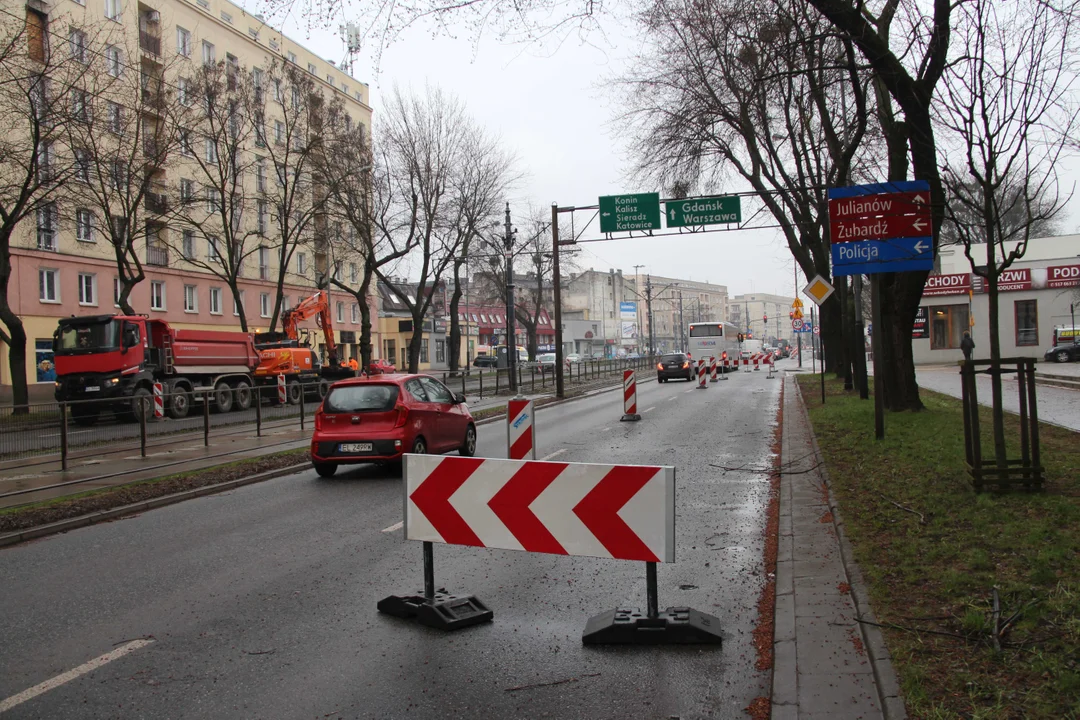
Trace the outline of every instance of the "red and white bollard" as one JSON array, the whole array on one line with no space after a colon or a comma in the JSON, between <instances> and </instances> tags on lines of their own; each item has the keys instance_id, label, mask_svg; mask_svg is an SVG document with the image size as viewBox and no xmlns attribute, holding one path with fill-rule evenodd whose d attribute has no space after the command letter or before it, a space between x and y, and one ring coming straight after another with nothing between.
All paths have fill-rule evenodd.
<instances>
[{"instance_id":1,"label":"red and white bollard","mask_svg":"<svg viewBox=\"0 0 1080 720\"><path fill-rule=\"evenodd\" d=\"M717 382L718 380L717 360L715 356L710 356L710 382Z\"/></svg>"},{"instance_id":2,"label":"red and white bollard","mask_svg":"<svg viewBox=\"0 0 1080 720\"><path fill-rule=\"evenodd\" d=\"M730 370L730 361L725 352L723 359L723 371L721 376L724 381L728 379L727 375Z\"/></svg>"},{"instance_id":3,"label":"red and white bollard","mask_svg":"<svg viewBox=\"0 0 1080 720\"><path fill-rule=\"evenodd\" d=\"M766 379L772 379L774 375L775 358L772 354L768 354L765 358L765 364L767 364L769 373Z\"/></svg>"},{"instance_id":4,"label":"red and white bollard","mask_svg":"<svg viewBox=\"0 0 1080 720\"><path fill-rule=\"evenodd\" d=\"M704 358L699 358L697 367L698 381L698 389L707 389L707 370Z\"/></svg>"},{"instance_id":5,"label":"red and white bollard","mask_svg":"<svg viewBox=\"0 0 1080 720\"><path fill-rule=\"evenodd\" d=\"M535 427L534 422L534 405L532 400L520 399L513 399L508 402L507 424L508 440L508 457L513 460L536 459Z\"/></svg>"},{"instance_id":6,"label":"red and white bollard","mask_svg":"<svg viewBox=\"0 0 1080 720\"><path fill-rule=\"evenodd\" d=\"M742 358L743 372L749 372L751 371L749 366L750 362L750 356L746 356Z\"/></svg>"},{"instance_id":7,"label":"red and white bollard","mask_svg":"<svg viewBox=\"0 0 1080 720\"><path fill-rule=\"evenodd\" d=\"M753 371L760 371L759 362L761 355L756 353L753 357Z\"/></svg>"},{"instance_id":8,"label":"red and white bollard","mask_svg":"<svg viewBox=\"0 0 1080 720\"><path fill-rule=\"evenodd\" d=\"M287 401L285 377L284 374L279 374L277 378L278 400L280 404L284 405Z\"/></svg>"},{"instance_id":9,"label":"red and white bollard","mask_svg":"<svg viewBox=\"0 0 1080 720\"><path fill-rule=\"evenodd\" d=\"M623 386L624 396L624 414L620 421L637 421L641 419L641 415L637 413L636 390L636 375L635 370L624 370Z\"/></svg>"},{"instance_id":10,"label":"red and white bollard","mask_svg":"<svg viewBox=\"0 0 1080 720\"><path fill-rule=\"evenodd\" d=\"M154 415L155 419L163 418L164 414L163 399L163 385L159 382L154 382L153 387Z\"/></svg>"}]
</instances>

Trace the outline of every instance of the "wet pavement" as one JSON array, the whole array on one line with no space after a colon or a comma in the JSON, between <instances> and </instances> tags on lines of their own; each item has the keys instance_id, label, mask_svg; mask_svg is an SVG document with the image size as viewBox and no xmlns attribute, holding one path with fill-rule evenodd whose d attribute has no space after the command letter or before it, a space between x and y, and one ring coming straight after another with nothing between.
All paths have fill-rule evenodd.
<instances>
[{"instance_id":1,"label":"wet pavement","mask_svg":"<svg viewBox=\"0 0 1080 720\"><path fill-rule=\"evenodd\" d=\"M659 565L659 606L688 605L720 618L723 646L584 647L580 638L588 617L614 608L645 605L645 565L639 563L435 545L435 584L475 594L494 611L494 623L446 634L377 614L374 604L386 595L416 592L422 581L421 545L401 538L402 479L367 465L322 480L310 471L167 507L130 518L0 550L0 603L10 610L0 617L0 705L24 697L5 717L237 717L514 718L739 717L754 698L770 695L770 673L756 670L752 632L765 576L762 561L772 445L781 381L758 372L737 375L702 392L689 383L639 384L640 423L619 423L623 405L619 393L606 393L536 411L538 456L570 462L607 462L675 465L677 476L676 563ZM497 423L480 427L478 455L505 458L505 425ZM19 694L77 667L82 674L30 698ZM85 663L112 651L108 661L87 670Z\"/></svg>"}]
</instances>

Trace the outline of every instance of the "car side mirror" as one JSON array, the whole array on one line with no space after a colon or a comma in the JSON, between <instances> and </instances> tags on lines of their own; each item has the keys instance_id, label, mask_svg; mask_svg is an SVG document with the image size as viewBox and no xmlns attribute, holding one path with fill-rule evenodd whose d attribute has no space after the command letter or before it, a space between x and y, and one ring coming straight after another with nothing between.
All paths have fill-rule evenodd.
<instances>
[{"instance_id":1,"label":"car side mirror","mask_svg":"<svg viewBox=\"0 0 1080 720\"><path fill-rule=\"evenodd\" d=\"M467 402L466 396L462 393L458 392L453 395L455 404L459 404Z\"/></svg>"},{"instance_id":2,"label":"car side mirror","mask_svg":"<svg viewBox=\"0 0 1080 720\"><path fill-rule=\"evenodd\" d=\"M138 340L138 336L136 330L131 327L126 327L123 332L122 339L122 352L125 352L136 345Z\"/></svg>"}]
</instances>

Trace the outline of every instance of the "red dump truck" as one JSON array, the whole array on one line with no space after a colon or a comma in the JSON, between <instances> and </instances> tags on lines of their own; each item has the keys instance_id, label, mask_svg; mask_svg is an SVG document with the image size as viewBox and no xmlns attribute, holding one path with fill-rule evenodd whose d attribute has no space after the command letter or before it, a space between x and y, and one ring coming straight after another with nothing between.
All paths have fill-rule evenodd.
<instances>
[{"instance_id":1,"label":"red dump truck","mask_svg":"<svg viewBox=\"0 0 1080 720\"><path fill-rule=\"evenodd\" d=\"M92 424L104 409L137 417L152 397L153 384L158 381L164 385L166 412L171 418L185 418L191 408L192 392L197 388L211 388L211 407L220 412L249 408L254 400L252 374L261 359L248 333L206 330L174 329L167 322L140 315L99 315L62 318L54 335L54 360L57 377L55 395L58 401L102 400L71 405L73 419L82 424Z\"/></svg>"}]
</instances>

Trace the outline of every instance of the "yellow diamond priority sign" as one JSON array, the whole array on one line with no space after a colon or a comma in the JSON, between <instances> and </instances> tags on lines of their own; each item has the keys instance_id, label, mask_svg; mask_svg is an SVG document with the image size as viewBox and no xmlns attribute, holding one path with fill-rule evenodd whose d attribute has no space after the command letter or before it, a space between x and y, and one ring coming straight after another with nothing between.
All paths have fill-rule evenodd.
<instances>
[{"instance_id":1,"label":"yellow diamond priority sign","mask_svg":"<svg viewBox=\"0 0 1080 720\"><path fill-rule=\"evenodd\" d=\"M834 287L822 277L819 275L813 278L803 290L803 293L809 297L819 306L835 291Z\"/></svg>"}]
</instances>

